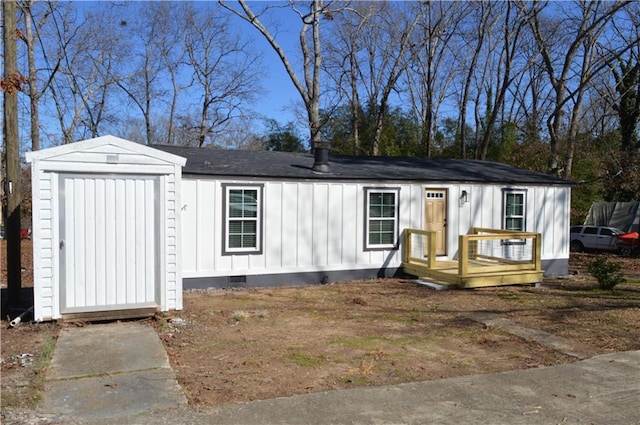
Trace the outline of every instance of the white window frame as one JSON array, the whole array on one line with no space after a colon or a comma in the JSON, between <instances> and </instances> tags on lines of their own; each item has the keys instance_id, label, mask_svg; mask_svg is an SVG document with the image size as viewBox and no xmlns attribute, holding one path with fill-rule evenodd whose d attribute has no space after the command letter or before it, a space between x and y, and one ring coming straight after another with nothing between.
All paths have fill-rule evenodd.
<instances>
[{"instance_id":1,"label":"white window frame","mask_svg":"<svg viewBox=\"0 0 640 425\"><path fill-rule=\"evenodd\" d=\"M400 188L365 188L365 231L364 236L365 250L397 249L398 245L397 243L399 232L399 220ZM380 193L390 193L394 195L394 217L390 218L382 217L370 217L370 202L372 194L378 194ZM370 242L370 234L371 222L374 220L387 220L393 222L393 232L392 243L386 244L374 244Z\"/></svg>"},{"instance_id":2,"label":"white window frame","mask_svg":"<svg viewBox=\"0 0 640 425\"><path fill-rule=\"evenodd\" d=\"M520 231L526 231L526 227L527 199L527 191L522 189L505 189L503 192L502 221L502 226L503 230L512 230L507 228L507 221L510 219L521 219L521 223L522 223ZM509 214L508 209L508 199L509 195L522 195L522 214Z\"/></svg>"},{"instance_id":3,"label":"white window frame","mask_svg":"<svg viewBox=\"0 0 640 425\"><path fill-rule=\"evenodd\" d=\"M223 222L223 255L240 254L258 254L262 253L262 234L263 212L263 185L249 185L223 184L223 203L224 207ZM250 191L256 191L256 207L257 209L255 217L230 217L230 195L232 191L239 191L237 190ZM256 224L255 246L247 247L230 247L230 237L229 230L231 221L254 221Z\"/></svg>"}]
</instances>

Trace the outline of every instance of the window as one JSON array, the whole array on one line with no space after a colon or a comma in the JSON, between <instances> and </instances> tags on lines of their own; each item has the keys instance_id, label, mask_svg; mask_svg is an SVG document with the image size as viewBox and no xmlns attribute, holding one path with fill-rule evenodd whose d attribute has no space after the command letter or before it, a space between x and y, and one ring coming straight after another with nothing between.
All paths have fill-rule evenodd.
<instances>
[{"instance_id":1,"label":"window","mask_svg":"<svg viewBox=\"0 0 640 425\"><path fill-rule=\"evenodd\" d=\"M520 192L512 191L504 191L504 218L503 227L505 230L516 231L525 231L525 192L519 191Z\"/></svg>"},{"instance_id":2,"label":"window","mask_svg":"<svg viewBox=\"0 0 640 425\"><path fill-rule=\"evenodd\" d=\"M600 235L613 236L617 235L618 233L608 228L601 228L600 231Z\"/></svg>"},{"instance_id":3,"label":"window","mask_svg":"<svg viewBox=\"0 0 640 425\"><path fill-rule=\"evenodd\" d=\"M262 186L250 186L244 187L229 185L224 185L225 208L224 229L225 238L223 250L225 254L236 253L257 253L261 252L261 230L262 210L261 206Z\"/></svg>"},{"instance_id":4,"label":"window","mask_svg":"<svg viewBox=\"0 0 640 425\"><path fill-rule=\"evenodd\" d=\"M396 243L398 232L398 190L394 189L366 189L366 200L367 204L366 209L366 248L372 249L381 248L394 248Z\"/></svg>"}]
</instances>

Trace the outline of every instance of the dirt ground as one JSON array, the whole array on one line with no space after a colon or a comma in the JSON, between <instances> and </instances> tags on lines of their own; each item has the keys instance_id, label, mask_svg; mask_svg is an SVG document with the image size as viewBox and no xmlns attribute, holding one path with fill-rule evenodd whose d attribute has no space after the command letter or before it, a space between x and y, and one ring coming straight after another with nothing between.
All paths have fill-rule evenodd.
<instances>
[{"instance_id":1,"label":"dirt ground","mask_svg":"<svg viewBox=\"0 0 640 425\"><path fill-rule=\"evenodd\" d=\"M547 279L541 287L508 287L472 290L435 291L401 279L370 280L300 288L198 291L184 294L184 311L155 323L178 379L192 405L206 405L280 397L303 393L362 386L382 385L543 366L575 361L572 357L510 334L504 329L487 327L470 319L474 313L492 313L512 320L519 324L577 340L587 345L593 354L640 349L640 260L612 257L625 263L627 283L610 292L595 290L596 282L584 271L594 255L579 254L572 260L573 277L568 279Z\"/></svg>"},{"instance_id":2,"label":"dirt ground","mask_svg":"<svg viewBox=\"0 0 640 425\"><path fill-rule=\"evenodd\" d=\"M434 291L404 279L369 280L316 286L242 290L218 290L185 292L184 310L150 320L165 345L173 368L192 405L209 405L269 398L334 389L390 384L543 366L576 361L573 357L512 335L500 327L488 327L470 319L475 313L489 313L512 320L521 325L573 339L587 345L593 355L611 352L640 349L640 259L609 255L609 259L623 263L627 283L618 286L612 291L600 291L586 269L595 254L573 254L570 262L571 276L563 279L549 278L539 287L507 287L471 290ZM31 407L37 403L45 369L60 328L70 324L28 323L7 330L8 322L3 317L1 333L2 407Z\"/></svg>"},{"instance_id":3,"label":"dirt ground","mask_svg":"<svg viewBox=\"0 0 640 425\"><path fill-rule=\"evenodd\" d=\"M21 262L22 272L21 276L22 282L21 281L22 287L33 287L33 258L32 254L33 246L31 240L26 239L21 241ZM7 288L7 279L6 275L7 271L6 257L7 241L2 239L0 242L0 288Z\"/></svg>"}]
</instances>

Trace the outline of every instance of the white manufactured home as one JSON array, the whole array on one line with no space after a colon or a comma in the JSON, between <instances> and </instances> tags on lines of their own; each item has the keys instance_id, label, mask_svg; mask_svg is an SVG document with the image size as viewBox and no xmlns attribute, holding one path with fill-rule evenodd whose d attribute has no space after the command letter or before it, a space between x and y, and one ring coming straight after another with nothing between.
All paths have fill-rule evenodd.
<instances>
[{"instance_id":1,"label":"white manufactured home","mask_svg":"<svg viewBox=\"0 0 640 425\"><path fill-rule=\"evenodd\" d=\"M421 229L435 233L436 261L457 260L460 250L460 237L477 228L502 229L540 234L538 253L543 271L550 276L567 274L569 253L570 181L493 162L462 160L367 157L330 157L324 173L313 171L314 157L308 154L258 151L238 151L159 146L161 150L188 159L183 172L181 201L182 227L182 272L185 288L282 285L287 284L318 283L395 275L403 266L403 235L406 229ZM501 249L515 249L505 246L503 236Z\"/></svg>"},{"instance_id":2,"label":"white manufactured home","mask_svg":"<svg viewBox=\"0 0 640 425\"><path fill-rule=\"evenodd\" d=\"M179 198L181 174L185 159L158 150L110 136L80 142L27 153L26 158L32 167L34 284L34 319L38 321L77 315L92 317L107 312L110 317L125 317L129 314L139 315L143 312L165 311L182 308L182 285L179 238L180 229Z\"/></svg>"}]
</instances>

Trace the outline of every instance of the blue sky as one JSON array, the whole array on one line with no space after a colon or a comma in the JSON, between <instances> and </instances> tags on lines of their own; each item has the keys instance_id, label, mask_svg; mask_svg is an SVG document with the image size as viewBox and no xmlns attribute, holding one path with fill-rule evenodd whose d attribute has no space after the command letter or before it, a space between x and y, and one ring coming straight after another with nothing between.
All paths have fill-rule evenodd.
<instances>
[{"instance_id":1,"label":"blue sky","mask_svg":"<svg viewBox=\"0 0 640 425\"><path fill-rule=\"evenodd\" d=\"M259 97L251 107L257 113L267 118L276 120L283 125L293 120L302 133L307 131L305 124L297 121L294 109L303 110L302 101L283 65L276 53L262 35L248 23L233 15L229 12L224 12L229 14L229 20L234 31L238 31L248 38L255 47L260 52L262 68L256 70L259 75L264 95ZM275 19L282 27L281 31L276 38L278 42L286 52L291 62L297 65L300 56L298 38L300 27L299 19L290 8L286 7L281 9L272 9L269 14L269 19ZM108 4L122 4L128 2L111 2L91 0L77 0L70 3L81 12L87 12ZM287 5L283 2L270 2L254 1L249 3L256 13L268 3ZM195 1L195 6L205 8L217 6L217 1ZM261 132L264 128L260 119L255 121L255 130ZM228 1L233 6L237 6L236 1ZM265 25L269 28L269 22L265 21ZM138 3L144 5L144 1Z\"/></svg>"},{"instance_id":2,"label":"blue sky","mask_svg":"<svg viewBox=\"0 0 640 425\"><path fill-rule=\"evenodd\" d=\"M232 17L233 25L255 41L255 45L262 53L262 58L265 69L261 71L265 95L256 104L256 110L263 115L274 118L281 122L285 122L294 119L291 109L293 102L301 105L301 99L277 54L260 33L248 23L236 17ZM277 40L289 55L292 61L298 56L296 48L298 48L297 37L296 16L287 10L277 14L277 19L287 27L286 37L278 36ZM250 2L251 6L257 10L267 2Z\"/></svg>"},{"instance_id":3,"label":"blue sky","mask_svg":"<svg viewBox=\"0 0 640 425\"><path fill-rule=\"evenodd\" d=\"M264 69L260 70L264 94L254 105L255 110L266 117L275 119L283 125L293 120L302 130L306 131L305 123L298 123L294 110L303 111L303 104L300 95L296 89L277 54L259 31L246 22L237 17L233 16L229 19L233 26L255 42L255 47L260 51ZM276 37L277 41L284 50L293 64L299 64L300 48L298 40L300 28L300 18L292 12L290 8L286 8L270 10L268 19L276 19L278 23L282 24L282 28ZM248 3L256 14L267 4L279 4L286 5L286 2L249 1ZM265 18L262 23L270 29L269 22ZM237 6L236 1L227 1L233 6ZM303 79L301 71L297 78ZM216 3L211 1L207 3Z\"/></svg>"}]
</instances>

